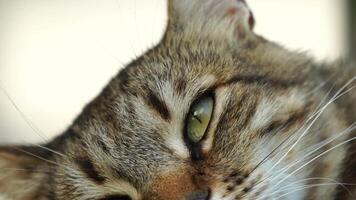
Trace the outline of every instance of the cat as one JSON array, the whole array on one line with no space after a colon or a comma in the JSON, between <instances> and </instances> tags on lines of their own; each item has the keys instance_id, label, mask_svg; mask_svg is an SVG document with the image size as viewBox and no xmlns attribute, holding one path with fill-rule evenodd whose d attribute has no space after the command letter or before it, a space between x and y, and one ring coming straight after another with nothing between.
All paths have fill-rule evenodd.
<instances>
[{"instance_id":1,"label":"cat","mask_svg":"<svg viewBox=\"0 0 356 200\"><path fill-rule=\"evenodd\" d=\"M0 200L7 200L220 200L241 199L266 200L270 199L309 200L321 199L334 200L350 200L356 198L356 145L355 141L356 99L355 86L356 64L352 61L340 61L333 63L319 63L302 53L290 51L258 35L253 31L254 17L245 0L168 0L168 23L166 32L159 44L125 67L82 112L67 130L48 144L28 146L0 146Z\"/></svg>"}]
</instances>

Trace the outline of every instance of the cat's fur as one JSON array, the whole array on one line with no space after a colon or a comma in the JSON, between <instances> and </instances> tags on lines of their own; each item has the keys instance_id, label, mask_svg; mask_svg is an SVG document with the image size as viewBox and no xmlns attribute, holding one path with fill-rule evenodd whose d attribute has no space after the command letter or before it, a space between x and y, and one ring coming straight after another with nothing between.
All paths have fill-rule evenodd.
<instances>
[{"instance_id":1,"label":"cat's fur","mask_svg":"<svg viewBox=\"0 0 356 200\"><path fill-rule=\"evenodd\" d=\"M169 20L166 34L158 45L130 64L113 79L98 97L87 106L65 133L42 147L6 146L0 148L0 200L62 200L66 199L87 200L159 199L163 200L244 199L285 199L294 200L317 199L354 199L356 195L356 162L356 143L347 140L356 136L355 130L349 129L356 118L356 94L352 89L355 85L356 66L350 62L339 62L332 64L318 64L302 53L292 52L255 34L252 30L254 23L252 15L244 0L169 0ZM207 91L213 92L215 100L213 117L205 139L197 148L186 146L183 133L185 118L192 102L201 94ZM193 153L199 153L199 159L192 159Z\"/></svg>"}]
</instances>

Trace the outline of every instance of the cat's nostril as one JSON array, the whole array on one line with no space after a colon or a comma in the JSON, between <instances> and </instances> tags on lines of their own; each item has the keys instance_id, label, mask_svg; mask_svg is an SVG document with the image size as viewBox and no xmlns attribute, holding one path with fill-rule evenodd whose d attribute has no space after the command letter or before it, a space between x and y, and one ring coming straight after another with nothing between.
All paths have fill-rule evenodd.
<instances>
[{"instance_id":1,"label":"cat's nostril","mask_svg":"<svg viewBox=\"0 0 356 200\"><path fill-rule=\"evenodd\" d=\"M210 190L206 189L208 190L203 190L194 192L187 196L186 200L209 200L210 198Z\"/></svg>"}]
</instances>

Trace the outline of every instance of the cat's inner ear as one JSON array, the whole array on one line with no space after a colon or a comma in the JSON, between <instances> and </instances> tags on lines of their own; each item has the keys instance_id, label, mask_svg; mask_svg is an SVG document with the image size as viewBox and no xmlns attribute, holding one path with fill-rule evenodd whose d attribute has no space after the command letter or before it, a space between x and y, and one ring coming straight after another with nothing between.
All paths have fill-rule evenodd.
<instances>
[{"instance_id":1,"label":"cat's inner ear","mask_svg":"<svg viewBox=\"0 0 356 200\"><path fill-rule=\"evenodd\" d=\"M46 176L45 167L45 162L35 156L42 156L39 152L44 151L40 149L36 150L37 147L0 147L0 171L3 173L0 173L0 194L10 198L19 199L26 199L30 197L38 188L42 180Z\"/></svg>"},{"instance_id":2,"label":"cat's inner ear","mask_svg":"<svg viewBox=\"0 0 356 200\"><path fill-rule=\"evenodd\" d=\"M184 32L190 34L196 33L202 35L208 35L220 37L226 36L236 40L244 38L253 33L252 31L254 27L255 21L252 13L245 0L169 0L169 20L167 33L173 32L171 33Z\"/></svg>"}]
</instances>

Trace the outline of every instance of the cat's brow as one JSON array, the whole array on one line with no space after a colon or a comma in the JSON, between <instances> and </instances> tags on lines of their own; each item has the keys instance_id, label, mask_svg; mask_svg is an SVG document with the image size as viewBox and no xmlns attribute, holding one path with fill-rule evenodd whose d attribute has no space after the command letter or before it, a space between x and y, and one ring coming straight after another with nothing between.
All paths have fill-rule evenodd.
<instances>
[{"instance_id":1,"label":"cat's brow","mask_svg":"<svg viewBox=\"0 0 356 200\"><path fill-rule=\"evenodd\" d=\"M301 84L301 80L289 79L277 79L279 78L270 77L266 75L237 75L225 81L218 83L213 87L215 88L224 87L224 86L237 83L252 84L269 85L275 87L280 87L284 88L293 87L297 85Z\"/></svg>"},{"instance_id":2,"label":"cat's brow","mask_svg":"<svg viewBox=\"0 0 356 200\"><path fill-rule=\"evenodd\" d=\"M86 174L86 176L95 182L95 183L100 184L104 183L106 179L105 177L101 175L97 169L95 167L93 161L87 157L85 158L77 158L76 161L77 164L84 174Z\"/></svg>"},{"instance_id":3,"label":"cat's brow","mask_svg":"<svg viewBox=\"0 0 356 200\"><path fill-rule=\"evenodd\" d=\"M170 113L166 105L153 91L149 90L147 95L145 99L147 104L158 113L161 117L163 119L167 121L170 121L171 115L170 117Z\"/></svg>"}]
</instances>

